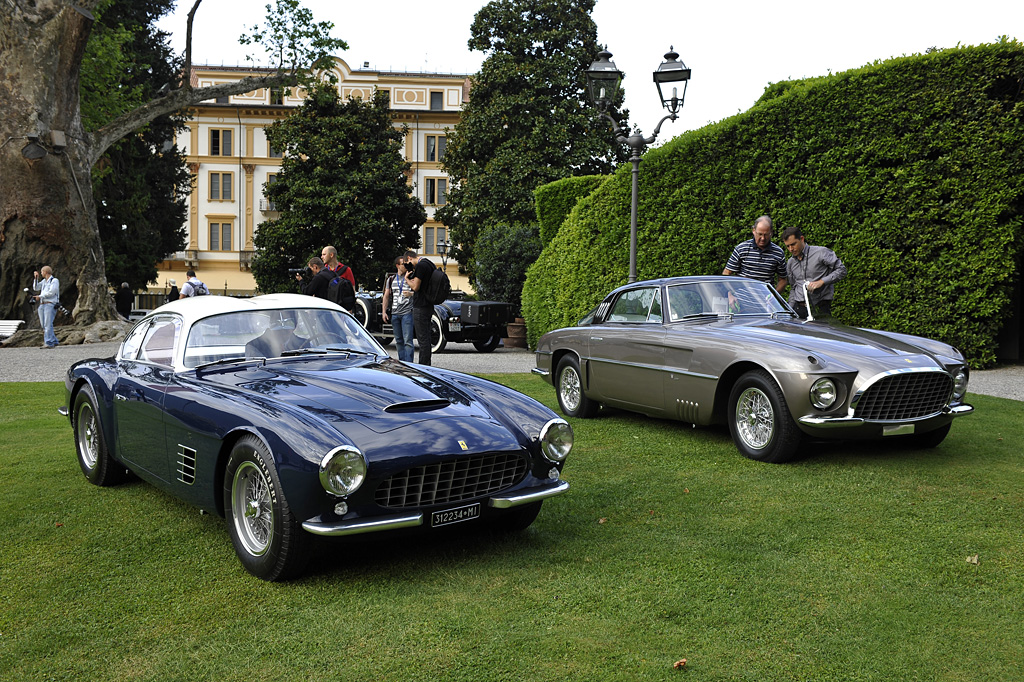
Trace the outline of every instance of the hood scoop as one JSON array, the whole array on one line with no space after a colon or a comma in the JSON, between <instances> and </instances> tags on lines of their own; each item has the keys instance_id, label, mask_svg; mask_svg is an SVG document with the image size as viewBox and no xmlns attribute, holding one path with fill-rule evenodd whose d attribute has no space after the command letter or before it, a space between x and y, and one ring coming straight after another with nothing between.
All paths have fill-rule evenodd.
<instances>
[{"instance_id":1,"label":"hood scoop","mask_svg":"<svg viewBox=\"0 0 1024 682\"><path fill-rule=\"evenodd\" d=\"M450 401L443 399L428 399L424 400L411 401L391 404L384 408L384 412L389 413L405 413L426 412L445 408L451 405Z\"/></svg>"}]
</instances>

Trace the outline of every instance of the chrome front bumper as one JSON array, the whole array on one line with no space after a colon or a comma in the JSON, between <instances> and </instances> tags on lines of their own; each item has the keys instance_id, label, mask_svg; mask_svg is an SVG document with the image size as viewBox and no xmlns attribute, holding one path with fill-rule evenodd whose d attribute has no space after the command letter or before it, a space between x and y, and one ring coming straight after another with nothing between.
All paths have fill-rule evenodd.
<instances>
[{"instance_id":1,"label":"chrome front bumper","mask_svg":"<svg viewBox=\"0 0 1024 682\"><path fill-rule=\"evenodd\" d=\"M313 519L308 520L302 524L303 529L315 535L335 537L421 526L424 520L424 512L411 513L346 521L325 522ZM497 509L505 509L535 502L566 492L570 487L568 481L558 480L549 484L526 489L508 495L493 497L488 500L487 505Z\"/></svg>"},{"instance_id":2,"label":"chrome front bumper","mask_svg":"<svg viewBox=\"0 0 1024 682\"><path fill-rule=\"evenodd\" d=\"M844 416L836 417L805 415L796 420L801 424L809 427L826 429L837 428L847 428L859 426L870 423L886 425L888 423L878 422L869 422L861 418ZM974 410L973 406L966 404L961 404L950 408L944 408L942 412L917 419L898 422L894 422L892 426L907 424L929 420L943 415L960 416L972 413Z\"/></svg>"}]
</instances>

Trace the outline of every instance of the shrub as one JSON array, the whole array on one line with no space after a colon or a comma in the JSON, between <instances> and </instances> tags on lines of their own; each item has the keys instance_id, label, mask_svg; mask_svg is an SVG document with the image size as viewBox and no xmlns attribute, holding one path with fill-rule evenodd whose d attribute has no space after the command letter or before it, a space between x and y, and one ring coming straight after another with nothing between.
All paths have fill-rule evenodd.
<instances>
[{"instance_id":1,"label":"shrub","mask_svg":"<svg viewBox=\"0 0 1024 682\"><path fill-rule=\"evenodd\" d=\"M555 181L541 186L534 190L535 208L539 223L539 234L542 245L546 247L579 199L588 195L608 178L607 176L597 175L571 177Z\"/></svg>"}]
</instances>

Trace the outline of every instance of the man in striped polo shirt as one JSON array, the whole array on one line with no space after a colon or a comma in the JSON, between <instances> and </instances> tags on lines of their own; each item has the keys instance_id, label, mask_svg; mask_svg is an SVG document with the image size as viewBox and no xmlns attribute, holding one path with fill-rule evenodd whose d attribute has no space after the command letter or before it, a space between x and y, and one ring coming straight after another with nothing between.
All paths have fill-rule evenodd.
<instances>
[{"instance_id":1,"label":"man in striped polo shirt","mask_svg":"<svg viewBox=\"0 0 1024 682\"><path fill-rule=\"evenodd\" d=\"M737 245L728 260L722 275L739 275L771 284L773 279L777 278L776 288L781 294L787 285L787 272L784 252L781 247L771 241L772 235L772 222L770 216L764 215L755 220L752 232L753 238Z\"/></svg>"}]
</instances>

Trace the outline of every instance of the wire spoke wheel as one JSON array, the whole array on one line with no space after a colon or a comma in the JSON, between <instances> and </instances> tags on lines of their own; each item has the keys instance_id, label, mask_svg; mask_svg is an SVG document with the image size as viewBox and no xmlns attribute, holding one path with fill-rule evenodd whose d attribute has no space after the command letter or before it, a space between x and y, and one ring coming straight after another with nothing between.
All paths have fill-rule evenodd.
<instances>
[{"instance_id":1,"label":"wire spoke wheel","mask_svg":"<svg viewBox=\"0 0 1024 682\"><path fill-rule=\"evenodd\" d=\"M262 471L253 462L243 462L236 470L232 485L232 504L233 518L239 539L253 556L259 556L265 553L270 546L274 525L274 513L270 485Z\"/></svg>"},{"instance_id":2,"label":"wire spoke wheel","mask_svg":"<svg viewBox=\"0 0 1024 682\"><path fill-rule=\"evenodd\" d=\"M99 448L98 437L98 423L91 405L87 402L82 405L77 418L79 451L84 465L90 469L94 469L97 465Z\"/></svg>"},{"instance_id":3,"label":"wire spoke wheel","mask_svg":"<svg viewBox=\"0 0 1024 682\"><path fill-rule=\"evenodd\" d=\"M561 396L563 404L567 410L575 412L579 407L581 399L581 386L579 376L572 367L568 367L561 372L559 379L559 395Z\"/></svg>"},{"instance_id":4,"label":"wire spoke wheel","mask_svg":"<svg viewBox=\"0 0 1024 682\"><path fill-rule=\"evenodd\" d=\"M771 441L775 431L775 414L768 396L761 390L752 387L743 391L736 405L736 426L740 437L751 449L760 450L767 446Z\"/></svg>"}]
</instances>

